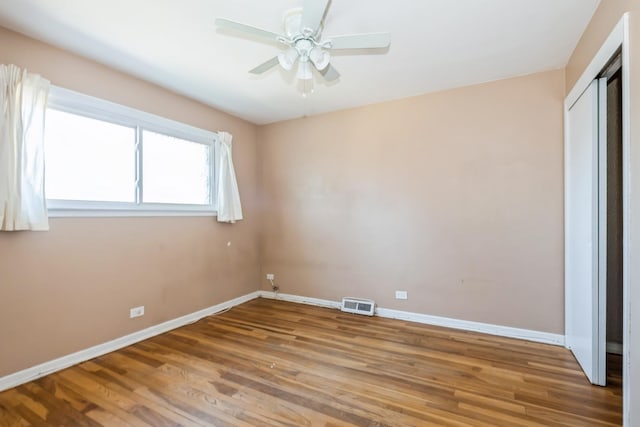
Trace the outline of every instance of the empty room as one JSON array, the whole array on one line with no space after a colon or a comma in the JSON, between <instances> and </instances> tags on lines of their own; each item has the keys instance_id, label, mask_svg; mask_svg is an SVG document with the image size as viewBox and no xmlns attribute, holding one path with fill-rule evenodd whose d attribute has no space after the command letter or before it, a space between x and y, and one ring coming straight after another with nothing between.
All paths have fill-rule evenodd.
<instances>
[{"instance_id":1,"label":"empty room","mask_svg":"<svg viewBox=\"0 0 640 427\"><path fill-rule=\"evenodd\" d=\"M640 3L636 0L237 0L91 0L0 0L0 426L640 426L640 148Z\"/></svg>"}]
</instances>

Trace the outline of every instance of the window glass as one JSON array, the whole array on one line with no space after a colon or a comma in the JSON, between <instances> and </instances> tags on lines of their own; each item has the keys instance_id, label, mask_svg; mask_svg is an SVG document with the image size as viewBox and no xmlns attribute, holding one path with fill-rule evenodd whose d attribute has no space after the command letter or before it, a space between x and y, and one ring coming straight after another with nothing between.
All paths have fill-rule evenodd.
<instances>
[{"instance_id":1,"label":"window glass","mask_svg":"<svg viewBox=\"0 0 640 427\"><path fill-rule=\"evenodd\" d=\"M135 158L135 129L103 121L64 112L49 108L46 117L45 141L46 191L47 199L122 202L135 202L136 185L135 180L136 169Z\"/></svg>"},{"instance_id":2,"label":"window glass","mask_svg":"<svg viewBox=\"0 0 640 427\"><path fill-rule=\"evenodd\" d=\"M142 191L144 203L160 203L210 205L211 186L210 179L210 146L145 130L142 135L143 147L142 165L143 177L143 187Z\"/></svg>"}]
</instances>

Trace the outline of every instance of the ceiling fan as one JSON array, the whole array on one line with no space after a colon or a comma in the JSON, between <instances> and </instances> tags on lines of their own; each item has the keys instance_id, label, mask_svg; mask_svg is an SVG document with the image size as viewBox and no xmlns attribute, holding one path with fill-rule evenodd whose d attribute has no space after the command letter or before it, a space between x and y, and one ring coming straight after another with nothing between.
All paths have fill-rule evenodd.
<instances>
[{"instance_id":1,"label":"ceiling fan","mask_svg":"<svg viewBox=\"0 0 640 427\"><path fill-rule=\"evenodd\" d=\"M316 69L328 83L336 80L341 76L338 72L330 63L330 51L349 49L377 49L389 47L390 41L390 34L386 32L342 35L322 38L322 23L329 0L304 0L303 9L296 9L286 14L284 18L285 35L279 34L249 25L222 18L215 19L216 25L220 28L241 32L263 40L280 44L290 48L249 71L250 73L258 75L264 73L279 64L284 70L291 70L298 61L296 76L299 80L308 81L313 79L312 67Z\"/></svg>"}]
</instances>

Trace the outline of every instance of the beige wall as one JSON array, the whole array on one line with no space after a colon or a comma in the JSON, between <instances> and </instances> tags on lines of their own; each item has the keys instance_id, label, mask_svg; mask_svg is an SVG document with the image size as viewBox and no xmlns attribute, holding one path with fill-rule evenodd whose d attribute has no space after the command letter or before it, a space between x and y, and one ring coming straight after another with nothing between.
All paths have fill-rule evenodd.
<instances>
[{"instance_id":1,"label":"beige wall","mask_svg":"<svg viewBox=\"0 0 640 427\"><path fill-rule=\"evenodd\" d=\"M630 52L630 61L626 65L630 75L629 100L630 112L630 144L629 161L630 173L629 177L631 194L628 201L630 209L630 220L628 225L629 245L629 263L628 267L629 287L628 301L630 305L629 322L630 335L627 343L630 349L629 365L631 374L624 380L631 390L625 397L626 409L630 416L628 426L640 426L640 407L637 403L640 399L640 262L640 196L637 189L640 185L640 79L640 2L636 0L602 0L573 54L566 68L566 90L570 91L606 38L625 12L629 12Z\"/></svg>"},{"instance_id":2,"label":"beige wall","mask_svg":"<svg viewBox=\"0 0 640 427\"><path fill-rule=\"evenodd\" d=\"M263 188L262 273L274 273L281 292L335 300L345 296L372 298L382 307L563 334L563 146L562 115L564 92L564 73L560 70L421 96L408 99L265 126L259 129L260 180ZM394 299L394 290L408 290L408 301Z\"/></svg>"},{"instance_id":3,"label":"beige wall","mask_svg":"<svg viewBox=\"0 0 640 427\"><path fill-rule=\"evenodd\" d=\"M50 232L1 232L0 238L0 376L112 339L256 290L259 277L256 153L256 126L127 75L4 29L0 27L0 63L12 63L45 76L54 84L211 130L228 130L234 134L234 157L246 220L233 225L218 224L213 217L151 218L116 218L50 219ZM128 319L129 308L145 304L146 316L136 319Z\"/></svg>"}]
</instances>

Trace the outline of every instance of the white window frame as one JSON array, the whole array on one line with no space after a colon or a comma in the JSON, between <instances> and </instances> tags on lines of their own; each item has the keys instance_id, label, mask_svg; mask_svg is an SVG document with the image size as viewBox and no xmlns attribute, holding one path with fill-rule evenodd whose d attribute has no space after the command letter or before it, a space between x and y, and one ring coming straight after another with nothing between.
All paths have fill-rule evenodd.
<instances>
[{"instance_id":1,"label":"white window frame","mask_svg":"<svg viewBox=\"0 0 640 427\"><path fill-rule=\"evenodd\" d=\"M213 216L217 215L216 196L215 152L214 145L218 133L205 130L118 104L55 86L51 86L48 101L48 108L115 124L134 128L136 132L136 202L118 202L47 199L47 205L50 217L143 216ZM142 167L143 146L142 135L143 130L155 132L208 146L210 150L210 205L153 203L142 203L143 180ZM82 161L80 158L73 161Z\"/></svg>"}]
</instances>

